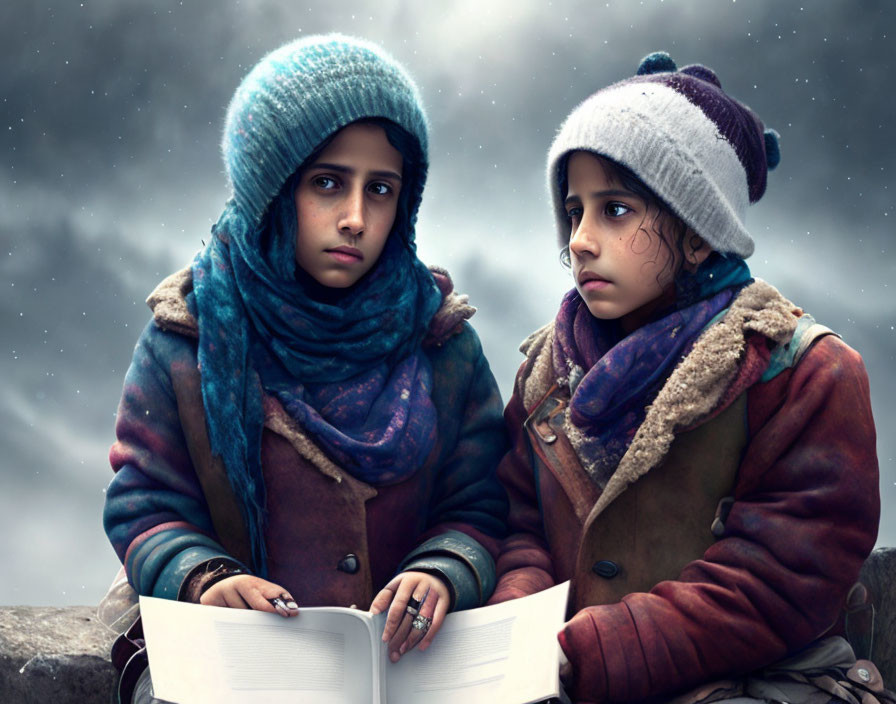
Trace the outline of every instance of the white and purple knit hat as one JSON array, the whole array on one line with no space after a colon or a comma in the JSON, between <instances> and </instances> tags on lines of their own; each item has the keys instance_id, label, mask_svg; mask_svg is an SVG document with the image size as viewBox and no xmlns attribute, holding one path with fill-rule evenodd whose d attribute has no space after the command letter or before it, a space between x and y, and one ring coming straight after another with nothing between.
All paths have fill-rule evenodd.
<instances>
[{"instance_id":1,"label":"white and purple knit hat","mask_svg":"<svg viewBox=\"0 0 896 704\"><path fill-rule=\"evenodd\" d=\"M570 228L560 191L559 169L565 168L565 158L571 151L586 150L604 156L629 168L699 235L717 251L747 257L753 253L754 243L744 224L747 206L759 200L765 192L767 171L776 167L780 158L777 132L764 130L761 120L746 106L726 94L714 72L701 65L690 65L679 70L666 52L657 52L643 59L636 76L602 89L581 103L563 123L549 151L547 168L548 186L554 208L560 247L568 244Z\"/></svg>"}]
</instances>

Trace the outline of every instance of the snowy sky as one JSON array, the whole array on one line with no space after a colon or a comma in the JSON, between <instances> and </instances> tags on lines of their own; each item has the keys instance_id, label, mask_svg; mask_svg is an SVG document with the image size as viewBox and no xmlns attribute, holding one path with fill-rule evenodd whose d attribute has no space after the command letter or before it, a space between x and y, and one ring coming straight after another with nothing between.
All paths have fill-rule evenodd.
<instances>
[{"instance_id":1,"label":"snowy sky","mask_svg":"<svg viewBox=\"0 0 896 704\"><path fill-rule=\"evenodd\" d=\"M571 280L558 262L543 182L543 160L554 130L569 111L595 89L631 75L644 54L663 48L681 65L700 61L715 69L727 91L748 103L782 136L782 162L747 222L758 244L750 266L863 353L869 371L878 430L883 510L880 544L896 545L896 325L893 167L896 108L891 71L896 4L887 2L747 0L564 2L383 0L373 3L344 1L156 2L14 0L0 5L2 88L0 135L0 378L0 535L0 604L96 604L118 566L99 523L116 405L134 342L150 313L142 301L160 278L190 261L228 197L217 145L226 105L240 78L265 52L296 36L333 30L360 35L385 45L418 79L432 123L431 171L417 232L422 259L446 266L480 311L474 321L506 398L519 360L517 342L552 317Z\"/></svg>"}]
</instances>

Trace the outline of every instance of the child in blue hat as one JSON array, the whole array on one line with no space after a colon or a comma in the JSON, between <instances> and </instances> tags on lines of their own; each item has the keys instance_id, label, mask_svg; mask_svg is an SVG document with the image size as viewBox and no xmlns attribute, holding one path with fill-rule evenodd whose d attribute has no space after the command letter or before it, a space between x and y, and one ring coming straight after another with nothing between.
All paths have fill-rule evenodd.
<instances>
[{"instance_id":1,"label":"child in blue hat","mask_svg":"<svg viewBox=\"0 0 896 704\"><path fill-rule=\"evenodd\" d=\"M374 44L334 34L294 41L265 56L240 84L228 109L221 149L233 194L212 231L212 238L188 268L164 280L148 300L154 315L138 342L124 386L110 458L115 474L107 492L103 523L131 584L139 594L295 616L303 605L353 606L389 612L385 635L393 662L411 647L428 647L447 611L484 605L495 584L493 557L504 529L505 497L493 470L505 447L499 392L469 320L474 311L443 270L426 268L416 256L415 223L427 171L427 124L416 86L403 68ZM152 696L147 675L138 686L138 699Z\"/></svg>"}]
</instances>

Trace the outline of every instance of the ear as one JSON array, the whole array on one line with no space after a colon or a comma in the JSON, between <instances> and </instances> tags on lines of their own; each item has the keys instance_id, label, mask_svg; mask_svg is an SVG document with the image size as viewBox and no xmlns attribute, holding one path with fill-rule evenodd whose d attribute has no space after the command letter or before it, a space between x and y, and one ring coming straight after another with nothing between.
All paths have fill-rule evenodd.
<instances>
[{"instance_id":1,"label":"ear","mask_svg":"<svg viewBox=\"0 0 896 704\"><path fill-rule=\"evenodd\" d=\"M684 252L685 258L684 267L690 272L694 273L706 259L712 251L711 246L693 230L689 228L684 239Z\"/></svg>"}]
</instances>

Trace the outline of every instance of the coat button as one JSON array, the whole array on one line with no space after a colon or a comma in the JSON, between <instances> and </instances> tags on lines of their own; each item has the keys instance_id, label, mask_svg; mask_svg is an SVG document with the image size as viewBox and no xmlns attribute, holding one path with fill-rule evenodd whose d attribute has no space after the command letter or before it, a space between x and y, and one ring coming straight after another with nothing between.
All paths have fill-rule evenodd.
<instances>
[{"instance_id":1,"label":"coat button","mask_svg":"<svg viewBox=\"0 0 896 704\"><path fill-rule=\"evenodd\" d=\"M360 567L360 562L357 556L353 553L349 553L339 560L337 565L337 569L348 574L354 574L358 572Z\"/></svg>"},{"instance_id":2,"label":"coat button","mask_svg":"<svg viewBox=\"0 0 896 704\"><path fill-rule=\"evenodd\" d=\"M592 571L601 577L607 579L611 579L619 574L619 566L614 562L607 560L601 560L592 566Z\"/></svg>"}]
</instances>

